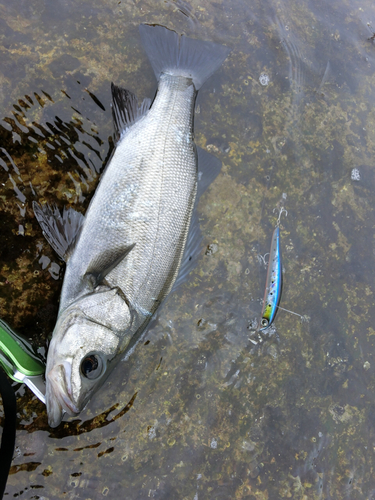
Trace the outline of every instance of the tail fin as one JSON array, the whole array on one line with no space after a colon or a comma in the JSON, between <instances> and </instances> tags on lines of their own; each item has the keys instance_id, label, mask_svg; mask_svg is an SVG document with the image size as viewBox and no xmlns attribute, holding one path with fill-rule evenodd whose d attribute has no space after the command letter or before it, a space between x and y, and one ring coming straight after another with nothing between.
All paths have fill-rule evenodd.
<instances>
[{"instance_id":1,"label":"tail fin","mask_svg":"<svg viewBox=\"0 0 375 500\"><path fill-rule=\"evenodd\" d=\"M221 65L231 50L227 47L211 42L205 42L187 37L183 35L179 35L175 32L161 26L153 26L144 24L139 27L142 42L154 71L156 78L159 80L161 73L166 73L178 76L185 76L192 79L197 91L203 84Z\"/></svg>"}]
</instances>

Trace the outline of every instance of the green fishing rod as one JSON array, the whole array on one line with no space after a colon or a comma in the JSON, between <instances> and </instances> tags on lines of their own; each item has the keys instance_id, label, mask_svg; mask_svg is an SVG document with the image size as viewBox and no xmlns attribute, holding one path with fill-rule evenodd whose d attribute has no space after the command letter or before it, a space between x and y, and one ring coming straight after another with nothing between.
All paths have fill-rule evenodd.
<instances>
[{"instance_id":1,"label":"green fishing rod","mask_svg":"<svg viewBox=\"0 0 375 500\"><path fill-rule=\"evenodd\" d=\"M2 399L4 415L3 430L0 448L0 498L3 498L4 493L13 456L14 452L16 431L16 399L14 390L10 383L9 378L16 382L26 384L41 401L45 404L45 382L44 377L45 365L41 357L36 354L30 344L10 328L8 324L4 321L0 319L0 394Z\"/></svg>"}]
</instances>

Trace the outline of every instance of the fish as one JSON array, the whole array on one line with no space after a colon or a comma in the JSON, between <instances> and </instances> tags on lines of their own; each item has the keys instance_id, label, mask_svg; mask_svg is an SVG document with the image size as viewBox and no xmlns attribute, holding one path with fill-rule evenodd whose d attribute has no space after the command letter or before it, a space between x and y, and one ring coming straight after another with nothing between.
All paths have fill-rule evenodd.
<instances>
[{"instance_id":1,"label":"fish","mask_svg":"<svg viewBox=\"0 0 375 500\"><path fill-rule=\"evenodd\" d=\"M282 285L282 261L280 247L280 231L278 223L273 232L271 244L265 291L260 323L260 332L270 327L275 318L277 310L278 309L281 297Z\"/></svg>"},{"instance_id":2,"label":"fish","mask_svg":"<svg viewBox=\"0 0 375 500\"><path fill-rule=\"evenodd\" d=\"M66 264L57 319L48 351L46 369L46 403L49 426L56 427L60 424L65 412L72 416L78 415L103 384L114 367L139 341L153 316L170 292L182 282L194 266L200 250L201 237L196 209L199 198L220 172L221 161L195 145L193 125L196 95L203 84L222 64L230 52L228 47L212 42L192 39L161 26L144 24L139 27L141 40L158 82L157 92L153 101L145 98L141 104L132 92L112 84L112 111L117 145L84 216L71 207L60 210L55 206L33 202L34 213L48 242Z\"/></svg>"}]
</instances>

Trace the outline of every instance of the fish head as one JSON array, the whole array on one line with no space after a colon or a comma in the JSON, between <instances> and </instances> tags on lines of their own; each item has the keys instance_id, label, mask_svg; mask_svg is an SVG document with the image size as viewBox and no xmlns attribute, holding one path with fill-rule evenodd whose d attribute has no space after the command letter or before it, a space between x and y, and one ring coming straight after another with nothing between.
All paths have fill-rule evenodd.
<instances>
[{"instance_id":1,"label":"fish head","mask_svg":"<svg viewBox=\"0 0 375 500\"><path fill-rule=\"evenodd\" d=\"M49 348L47 357L46 374L46 402L49 425L54 428L59 425L65 412L72 416L78 415L83 409L93 394L103 383L116 363L122 351L121 334L107 325L98 323L82 311L73 308L72 310L67 310L57 322ZM125 330L130 324L130 320L124 323Z\"/></svg>"}]
</instances>

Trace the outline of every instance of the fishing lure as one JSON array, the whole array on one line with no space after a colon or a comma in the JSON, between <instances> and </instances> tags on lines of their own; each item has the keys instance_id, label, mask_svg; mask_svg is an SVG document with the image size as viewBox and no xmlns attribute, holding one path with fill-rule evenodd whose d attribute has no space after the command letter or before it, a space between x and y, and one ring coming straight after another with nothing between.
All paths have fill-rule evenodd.
<instances>
[{"instance_id":1,"label":"fishing lure","mask_svg":"<svg viewBox=\"0 0 375 500\"><path fill-rule=\"evenodd\" d=\"M284 212L287 213L285 209L281 208L275 229L272 236L271 246L270 250L265 293L264 298L260 324L260 331L264 330L270 326L274 320L281 297L282 283L282 261L280 247L280 231L279 227L281 214Z\"/></svg>"}]
</instances>

